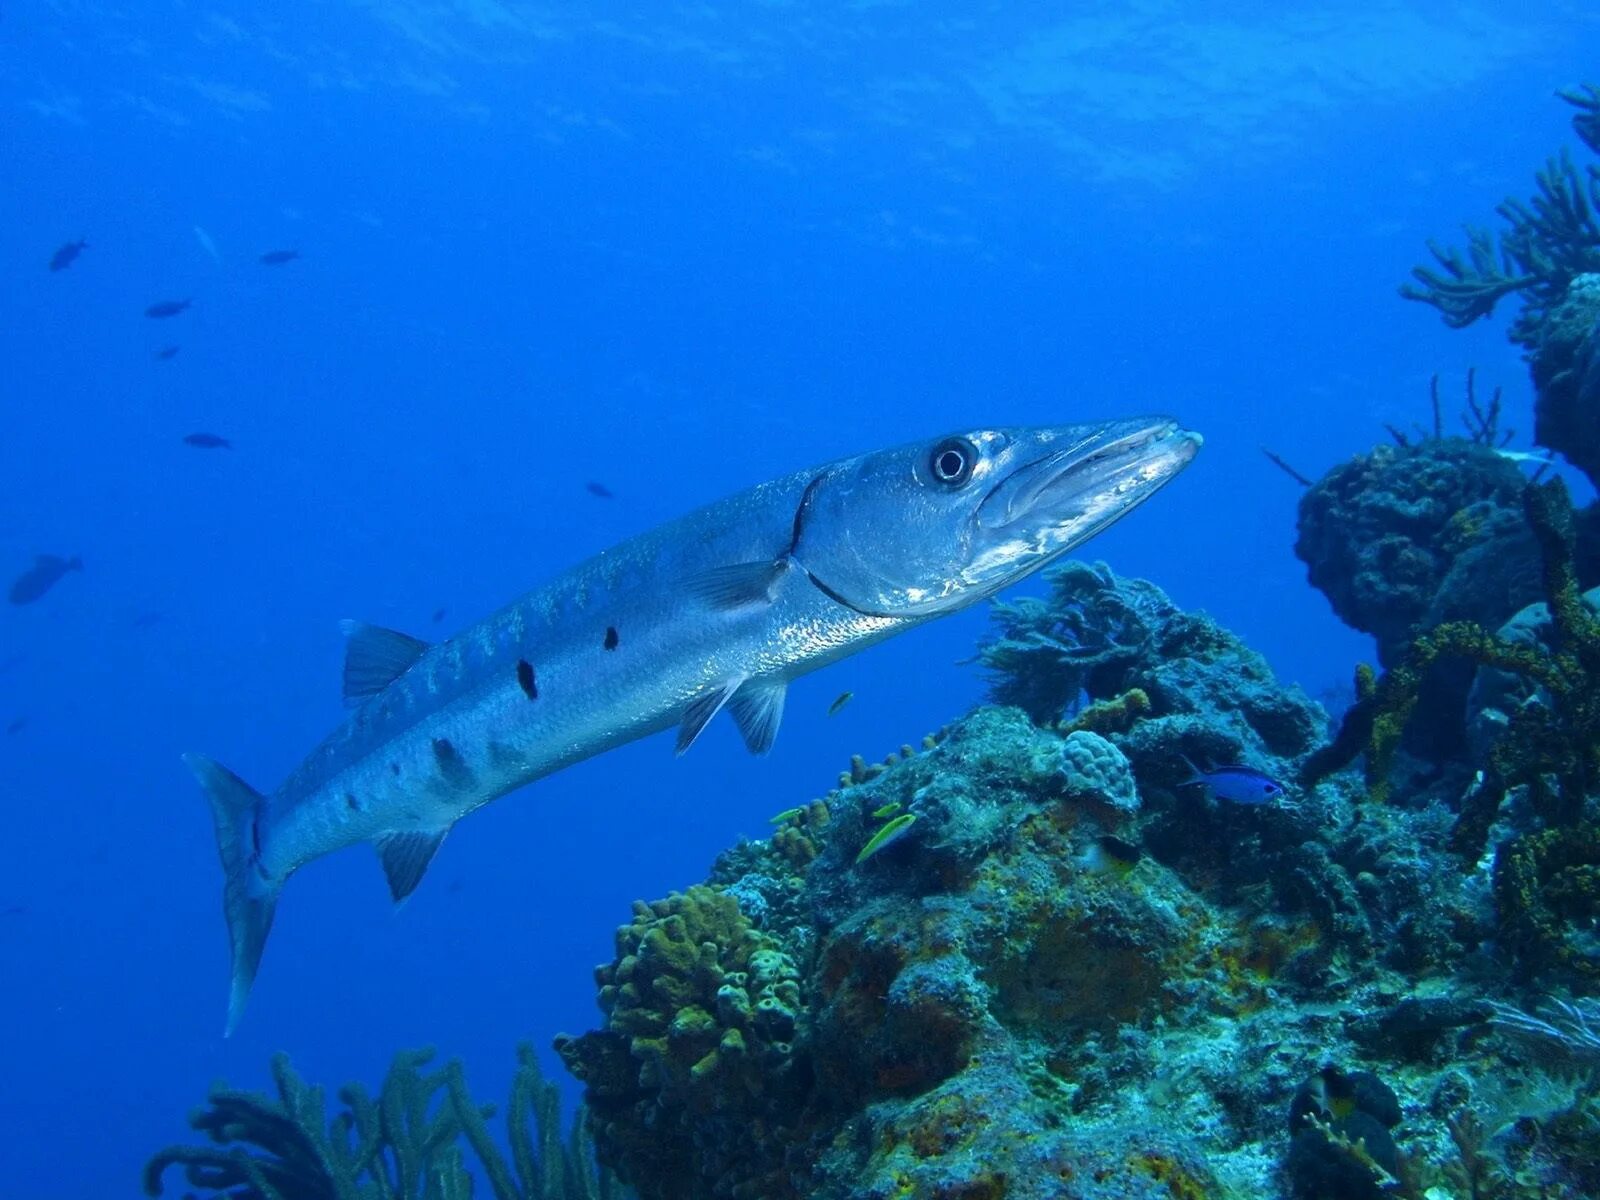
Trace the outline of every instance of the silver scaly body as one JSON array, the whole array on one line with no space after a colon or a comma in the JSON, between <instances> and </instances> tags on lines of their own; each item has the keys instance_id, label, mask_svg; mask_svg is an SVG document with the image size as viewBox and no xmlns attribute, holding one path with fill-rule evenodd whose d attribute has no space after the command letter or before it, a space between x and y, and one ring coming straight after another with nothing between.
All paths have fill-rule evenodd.
<instances>
[{"instance_id":1,"label":"silver scaly body","mask_svg":"<svg viewBox=\"0 0 1600 1200\"><path fill-rule=\"evenodd\" d=\"M773 603L721 610L685 597L685 584L729 563L775 561L789 546L795 508L810 476L797 474L746 492L606 550L446 642L431 647L391 685L367 699L269 796L260 864L275 881L328 852L400 831L443 831L465 814L532 781L621 744L676 725L690 703L734 679L790 680L919 621L863 615L837 603L794 572L784 576ZM519 682L520 663L528 663L534 696Z\"/></svg>"},{"instance_id":2,"label":"silver scaly body","mask_svg":"<svg viewBox=\"0 0 1600 1200\"><path fill-rule=\"evenodd\" d=\"M413 891L452 825L468 813L540 777L634 739L677 725L680 754L719 711L729 710L752 752L768 750L781 720L786 685L793 679L912 626L967 606L1036 570L1131 510L1179 472L1195 456L1200 439L1162 418L1086 425L978 431L861 455L766 483L607 550L442 644L431 646L395 632L349 622L344 691L354 711L267 797L212 760L186 755L211 802L225 878L224 902L233 953L228 1030L242 1014L284 882L305 863L359 841L375 844L396 901Z\"/></svg>"}]
</instances>

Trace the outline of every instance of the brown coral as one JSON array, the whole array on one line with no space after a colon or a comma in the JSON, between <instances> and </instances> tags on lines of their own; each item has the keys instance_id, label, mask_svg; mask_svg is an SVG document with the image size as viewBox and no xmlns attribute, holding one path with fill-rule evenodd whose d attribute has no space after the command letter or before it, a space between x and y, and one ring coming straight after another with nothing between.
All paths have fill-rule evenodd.
<instances>
[{"instance_id":1,"label":"brown coral","mask_svg":"<svg viewBox=\"0 0 1600 1200\"><path fill-rule=\"evenodd\" d=\"M772 939L753 928L731 896L703 884L651 904L636 902L633 921L617 930L617 960L597 969L604 1028L576 1037L559 1037L555 1046L570 1070L585 1083L601 1156L645 1197L714 1195L756 1187L761 1196L787 1195L779 1176L784 1128L798 1116L793 1102L802 1089L792 1068L796 1016L802 1004L796 966ZM718 1129L718 1136L694 1140L640 1134L691 1126ZM678 1190L661 1190L663 1180L697 1181Z\"/></svg>"}]
</instances>

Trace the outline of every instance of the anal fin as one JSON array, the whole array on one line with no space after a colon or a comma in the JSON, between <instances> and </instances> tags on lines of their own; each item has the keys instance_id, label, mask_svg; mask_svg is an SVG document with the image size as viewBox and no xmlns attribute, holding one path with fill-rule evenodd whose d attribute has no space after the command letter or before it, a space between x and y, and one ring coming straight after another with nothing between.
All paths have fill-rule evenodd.
<instances>
[{"instance_id":1,"label":"anal fin","mask_svg":"<svg viewBox=\"0 0 1600 1200\"><path fill-rule=\"evenodd\" d=\"M397 631L352 620L340 621L340 627L347 639L343 675L343 696L347 703L357 703L383 690L413 666L430 647L429 643Z\"/></svg>"},{"instance_id":2,"label":"anal fin","mask_svg":"<svg viewBox=\"0 0 1600 1200\"><path fill-rule=\"evenodd\" d=\"M772 747L782 719L787 688L787 684L781 680L752 679L741 686L728 702L728 707L751 753L759 755L767 753Z\"/></svg>"},{"instance_id":3,"label":"anal fin","mask_svg":"<svg viewBox=\"0 0 1600 1200\"><path fill-rule=\"evenodd\" d=\"M397 832L378 837L375 843L393 900L398 904L410 895L420 883L431 861L448 833L447 829L438 832L418 831Z\"/></svg>"}]
</instances>

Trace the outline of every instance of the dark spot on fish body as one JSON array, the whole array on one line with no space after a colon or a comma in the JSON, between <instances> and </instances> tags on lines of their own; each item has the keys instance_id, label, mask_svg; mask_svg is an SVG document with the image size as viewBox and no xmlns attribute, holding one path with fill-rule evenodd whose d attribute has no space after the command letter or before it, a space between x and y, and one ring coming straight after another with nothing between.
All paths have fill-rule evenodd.
<instances>
[{"instance_id":1,"label":"dark spot on fish body","mask_svg":"<svg viewBox=\"0 0 1600 1200\"><path fill-rule=\"evenodd\" d=\"M261 844L259 830L259 818L252 820L251 825L252 858L259 861L261 850Z\"/></svg>"},{"instance_id":2,"label":"dark spot on fish body","mask_svg":"<svg viewBox=\"0 0 1600 1200\"><path fill-rule=\"evenodd\" d=\"M361 811L361 805L357 796L354 793L348 792L343 796L348 809L353 812L357 812Z\"/></svg>"},{"instance_id":3,"label":"dark spot on fish body","mask_svg":"<svg viewBox=\"0 0 1600 1200\"><path fill-rule=\"evenodd\" d=\"M390 772L392 776L397 777L401 774L401 770L399 762L391 762L389 765Z\"/></svg>"},{"instance_id":4,"label":"dark spot on fish body","mask_svg":"<svg viewBox=\"0 0 1600 1200\"><path fill-rule=\"evenodd\" d=\"M605 650L612 650L616 649L619 643L619 637L617 629L613 626L608 626L605 634L604 643Z\"/></svg>"},{"instance_id":5,"label":"dark spot on fish body","mask_svg":"<svg viewBox=\"0 0 1600 1200\"><path fill-rule=\"evenodd\" d=\"M531 663L524 659L519 659L516 668L517 679L520 689L530 701L537 699L538 695L534 669Z\"/></svg>"},{"instance_id":6,"label":"dark spot on fish body","mask_svg":"<svg viewBox=\"0 0 1600 1200\"><path fill-rule=\"evenodd\" d=\"M440 737L432 740L433 752L442 780L453 787L468 787L473 781L472 772L458 750L449 739Z\"/></svg>"}]
</instances>

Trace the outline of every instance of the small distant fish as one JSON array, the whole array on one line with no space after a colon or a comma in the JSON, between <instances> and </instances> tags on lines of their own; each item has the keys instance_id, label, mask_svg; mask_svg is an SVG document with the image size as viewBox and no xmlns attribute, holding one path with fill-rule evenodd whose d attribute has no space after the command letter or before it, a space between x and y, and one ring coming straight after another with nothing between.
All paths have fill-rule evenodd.
<instances>
[{"instance_id":1,"label":"small distant fish","mask_svg":"<svg viewBox=\"0 0 1600 1200\"><path fill-rule=\"evenodd\" d=\"M853 697L853 691L844 691L830 704L827 710L827 715L831 717L839 713Z\"/></svg>"},{"instance_id":2,"label":"small distant fish","mask_svg":"<svg viewBox=\"0 0 1600 1200\"><path fill-rule=\"evenodd\" d=\"M145 314L148 318L157 319L171 318L182 313L190 308L192 302L188 299L160 301L151 305L145 310Z\"/></svg>"},{"instance_id":3,"label":"small distant fish","mask_svg":"<svg viewBox=\"0 0 1600 1200\"><path fill-rule=\"evenodd\" d=\"M440 607L435 610L432 615L432 622L436 624L442 622L447 612L446 608Z\"/></svg>"},{"instance_id":4,"label":"small distant fish","mask_svg":"<svg viewBox=\"0 0 1600 1200\"><path fill-rule=\"evenodd\" d=\"M17 605L32 603L42 597L69 572L82 570L83 564L79 557L64 558L54 555L42 554L37 556L35 565L13 580L9 593L10 602Z\"/></svg>"},{"instance_id":5,"label":"small distant fish","mask_svg":"<svg viewBox=\"0 0 1600 1200\"><path fill-rule=\"evenodd\" d=\"M286 264L300 257L299 251L292 249L279 249L264 253L259 256L259 262L264 265L274 266Z\"/></svg>"},{"instance_id":6,"label":"small distant fish","mask_svg":"<svg viewBox=\"0 0 1600 1200\"><path fill-rule=\"evenodd\" d=\"M0 916L13 917L26 916L30 910L24 905L10 905L0 911Z\"/></svg>"},{"instance_id":7,"label":"small distant fish","mask_svg":"<svg viewBox=\"0 0 1600 1200\"><path fill-rule=\"evenodd\" d=\"M918 819L915 813L904 813L890 820L871 837L858 854L854 864L859 865L888 846L901 839Z\"/></svg>"},{"instance_id":8,"label":"small distant fish","mask_svg":"<svg viewBox=\"0 0 1600 1200\"><path fill-rule=\"evenodd\" d=\"M608 499L615 499L615 494L604 484L597 481L590 481L586 483L586 488L589 493L599 498Z\"/></svg>"},{"instance_id":9,"label":"small distant fish","mask_svg":"<svg viewBox=\"0 0 1600 1200\"><path fill-rule=\"evenodd\" d=\"M1085 870L1094 874L1126 876L1138 865L1142 858L1142 850L1136 845L1115 835L1104 835L1089 844L1076 860Z\"/></svg>"},{"instance_id":10,"label":"small distant fish","mask_svg":"<svg viewBox=\"0 0 1600 1200\"><path fill-rule=\"evenodd\" d=\"M52 272L59 272L71 266L88 245L87 240L80 240L66 243L59 247L50 259L49 268Z\"/></svg>"},{"instance_id":11,"label":"small distant fish","mask_svg":"<svg viewBox=\"0 0 1600 1200\"><path fill-rule=\"evenodd\" d=\"M154 352L154 357L159 360L165 361L170 360L176 356L180 351L180 347L176 345L169 345L160 348Z\"/></svg>"},{"instance_id":12,"label":"small distant fish","mask_svg":"<svg viewBox=\"0 0 1600 1200\"><path fill-rule=\"evenodd\" d=\"M1249 767L1238 765L1222 765L1207 771L1201 771L1185 756L1183 760L1191 773L1190 777L1180 783L1178 787L1204 786L1213 798L1240 805L1257 806L1279 801L1285 794L1284 785L1270 777Z\"/></svg>"},{"instance_id":13,"label":"small distant fish","mask_svg":"<svg viewBox=\"0 0 1600 1200\"><path fill-rule=\"evenodd\" d=\"M5 731L6 735L14 735L21 732L27 725L29 719L25 714L14 719L6 726Z\"/></svg>"},{"instance_id":14,"label":"small distant fish","mask_svg":"<svg viewBox=\"0 0 1600 1200\"><path fill-rule=\"evenodd\" d=\"M230 439L208 432L201 431L189 434L183 437L182 441L189 446L202 449L233 449Z\"/></svg>"}]
</instances>

